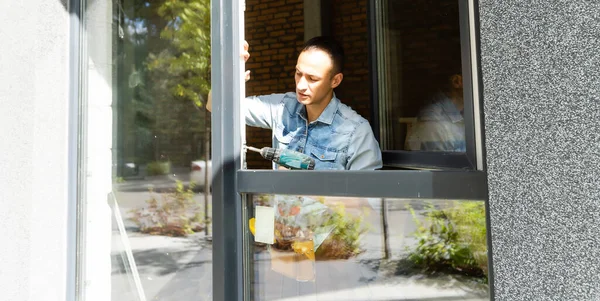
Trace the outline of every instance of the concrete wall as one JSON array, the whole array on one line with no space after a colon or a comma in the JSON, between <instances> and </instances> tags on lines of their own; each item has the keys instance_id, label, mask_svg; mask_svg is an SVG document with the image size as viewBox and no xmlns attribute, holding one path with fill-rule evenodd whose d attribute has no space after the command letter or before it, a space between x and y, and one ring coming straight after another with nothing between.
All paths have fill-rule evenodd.
<instances>
[{"instance_id":1,"label":"concrete wall","mask_svg":"<svg viewBox=\"0 0 600 301\"><path fill-rule=\"evenodd\" d=\"M488 166L496 300L597 300L600 296L600 137L600 78L598 68L600 64L600 1L555 1L537 0L529 1L513 0L501 1L481 0L480 4L481 24L481 45L486 141Z\"/></svg>"},{"instance_id":2,"label":"concrete wall","mask_svg":"<svg viewBox=\"0 0 600 301\"><path fill-rule=\"evenodd\" d=\"M65 300L67 284L67 201L68 101L68 68L69 16L64 3L57 0L46 1L33 0L29 1L0 1L0 133L0 245L1 268L0 273L1 300Z\"/></svg>"}]
</instances>

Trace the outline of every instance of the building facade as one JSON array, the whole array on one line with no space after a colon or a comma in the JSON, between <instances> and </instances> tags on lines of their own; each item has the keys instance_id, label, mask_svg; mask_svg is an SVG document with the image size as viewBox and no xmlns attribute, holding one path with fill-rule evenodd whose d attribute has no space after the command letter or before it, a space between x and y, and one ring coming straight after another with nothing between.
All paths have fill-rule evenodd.
<instances>
[{"instance_id":1,"label":"building facade","mask_svg":"<svg viewBox=\"0 0 600 301\"><path fill-rule=\"evenodd\" d=\"M0 61L0 124L3 154L0 197L3 234L2 300L459 300L593 300L598 298L599 184L596 167L600 161L600 110L599 77L594 69L600 62L600 5L591 2L533 1L340 1L284 0L234 2L93 0L43 1L0 3L2 51ZM243 96L295 91L293 75L298 54L305 40L320 35L333 36L345 49L344 82L335 90L336 96L368 120L381 147L384 168L374 171L272 171L270 162L244 151L243 144L260 147L271 145L272 131L244 126L239 113ZM409 144L433 95L441 90L448 95L447 78L460 74L463 149L432 151ZM249 42L251 57L245 65L238 55L243 39ZM210 89L214 100L212 116L204 108ZM244 84L244 69L252 70L252 79ZM264 244L261 233L276 242Z\"/></svg>"}]
</instances>

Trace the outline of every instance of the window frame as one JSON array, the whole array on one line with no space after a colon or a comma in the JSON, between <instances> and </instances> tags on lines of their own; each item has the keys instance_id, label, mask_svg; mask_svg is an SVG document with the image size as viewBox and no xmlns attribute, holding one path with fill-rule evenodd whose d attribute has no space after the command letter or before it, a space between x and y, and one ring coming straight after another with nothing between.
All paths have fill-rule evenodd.
<instances>
[{"instance_id":1,"label":"window frame","mask_svg":"<svg viewBox=\"0 0 600 301\"><path fill-rule=\"evenodd\" d=\"M85 226L86 207L84 202L85 184L86 149L85 144L87 117L86 110L87 101L84 96L86 89L80 85L86 82L87 71L85 67L87 55L87 49L84 12L85 8L85 0L68 0L69 21L68 72L69 76L68 115L68 151L67 220L67 259L65 296L67 301L82 300L84 290L82 281L85 271L85 251L83 243L86 237Z\"/></svg>"},{"instance_id":2,"label":"window frame","mask_svg":"<svg viewBox=\"0 0 600 301\"><path fill-rule=\"evenodd\" d=\"M370 171L323 171L245 170L243 146L245 125L241 115L240 104L245 97L243 73L244 63L239 56L244 29L244 19L243 0L237 1L211 0L212 67L211 79L213 102L212 122L213 194L213 300L249 300L252 289L248 282L252 277L251 256L247 254L247 226L245 222L248 211L247 195L260 193L306 195L426 199L450 199L483 201L486 205L486 226L488 235L489 285L490 298L494 300L493 285L492 252L489 213L487 175L482 165L478 163L478 155L483 159L483 148L479 148L480 155L476 154L475 119L466 120L466 126L470 132L465 166L451 166L457 170L392 170ZM462 17L467 9L475 10L473 0L459 0ZM373 34L372 22L374 1L369 1L367 11L369 19L369 34ZM469 52L469 59L463 61L463 71L476 66L470 64L473 53ZM474 21L461 18L461 35L463 28ZM472 115L475 107L470 103L465 108L466 114ZM457 154L437 153L432 160L438 160L438 155L451 158ZM464 73L469 75L465 80L471 84L478 74ZM477 95L469 97L469 102L482 99ZM371 78L371 85L376 86L378 78ZM463 42L472 49L470 38ZM376 106L372 112L378 112ZM468 91L473 91L470 85Z\"/></svg>"},{"instance_id":3,"label":"window frame","mask_svg":"<svg viewBox=\"0 0 600 301\"><path fill-rule=\"evenodd\" d=\"M240 55L242 46L244 19L244 0L233 1L211 0L211 74L212 108L211 124L212 132L212 194L213 271L213 300L244 300L244 284L243 235L242 196L234 189L236 181L236 171L242 168L242 142L246 133L242 132L240 101L244 96L244 80L243 73L244 63ZM230 118L235 115L241 118Z\"/></svg>"},{"instance_id":4,"label":"window frame","mask_svg":"<svg viewBox=\"0 0 600 301\"><path fill-rule=\"evenodd\" d=\"M448 152L389 150L382 150L382 155L384 168L395 169L425 169L448 170L484 170L483 155L481 111L483 98L480 92L479 85L478 73L477 38L475 28L475 4L473 0L458 0L461 50L461 58L464 92L464 112L466 152ZM378 2L371 0L368 7L370 85L370 97L372 101L371 123L376 139L381 142L382 125L379 113L380 109L379 93L380 95L378 62L379 56L377 23L378 19L376 3Z\"/></svg>"},{"instance_id":5,"label":"window frame","mask_svg":"<svg viewBox=\"0 0 600 301\"><path fill-rule=\"evenodd\" d=\"M248 205L244 200L244 195L258 193L285 194L317 194L333 196L362 197L384 197L426 199L454 199L482 201L486 203L486 213L488 236L489 282L490 297L494 299L492 252L488 198L487 175L483 167L478 170L436 171L413 171L401 170L379 171L302 171L244 170L242 148L244 135L240 104L245 95L243 74L244 64L239 55L244 28L244 1L211 0L212 69L211 74L213 98L212 132L213 192L213 300L247 300L250 290L243 281L249 279L249 258L245 257L245 227L244 218ZM86 239L85 220L86 203L82 201L86 185L86 126L89 120L84 110L87 104L85 97L86 88L80 85L85 82L86 46L84 9L86 0L69 0L71 25L70 30L71 39L69 59L70 88L69 181L69 262L67 281L68 301L84 298L81 280L85 270L82 240ZM474 131L471 147L477 150L476 145L482 143L483 135L476 135L477 125L481 126L477 113L470 126ZM477 111L482 99L473 86L475 102L464 110ZM478 64L466 66L472 68L474 81L470 80L475 87L482 80L477 74ZM483 149L479 147L479 154L468 162L482 161L477 166L483 166ZM474 35L475 14L471 13L469 20L470 35ZM371 28L374 1L369 1L368 14ZM473 0L459 0L463 5L468 1L471 11L478 11ZM378 78L372 78L371 82L376 86ZM469 42L468 46L472 48L476 45Z\"/></svg>"}]
</instances>

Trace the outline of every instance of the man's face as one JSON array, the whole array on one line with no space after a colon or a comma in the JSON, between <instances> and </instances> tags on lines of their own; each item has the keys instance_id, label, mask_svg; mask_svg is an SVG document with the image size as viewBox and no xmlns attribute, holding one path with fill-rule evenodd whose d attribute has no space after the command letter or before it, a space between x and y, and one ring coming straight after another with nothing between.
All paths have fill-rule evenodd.
<instances>
[{"instance_id":1,"label":"man's face","mask_svg":"<svg viewBox=\"0 0 600 301\"><path fill-rule=\"evenodd\" d=\"M450 95L453 98L457 101L461 103L463 102L463 84L462 75L456 74L450 77L451 88Z\"/></svg>"},{"instance_id":2,"label":"man's face","mask_svg":"<svg viewBox=\"0 0 600 301\"><path fill-rule=\"evenodd\" d=\"M331 99L333 95L333 89L340 84L342 77L341 73L334 75L332 74L333 62L326 52L319 50L309 50L301 53L298 58L295 75L296 88L297 98L300 103L307 106L314 105L326 105Z\"/></svg>"}]
</instances>

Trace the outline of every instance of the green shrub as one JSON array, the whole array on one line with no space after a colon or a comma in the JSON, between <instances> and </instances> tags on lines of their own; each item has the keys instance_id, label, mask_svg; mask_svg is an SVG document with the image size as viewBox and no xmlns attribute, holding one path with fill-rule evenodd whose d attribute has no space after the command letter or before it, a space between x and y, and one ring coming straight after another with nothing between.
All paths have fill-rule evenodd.
<instances>
[{"instance_id":1,"label":"green shrub","mask_svg":"<svg viewBox=\"0 0 600 301\"><path fill-rule=\"evenodd\" d=\"M166 161L154 161L149 163L148 163L146 168L146 172L148 176L165 175L170 173L170 169L171 165L170 162Z\"/></svg>"},{"instance_id":2,"label":"green shrub","mask_svg":"<svg viewBox=\"0 0 600 301\"><path fill-rule=\"evenodd\" d=\"M193 198L194 194L193 187L185 189L182 183L178 180L175 191L162 195L161 199L157 199L155 194L151 192L152 197L146 201L148 207L133 209L131 212L133 216L132 220L137 224L141 232L156 235L179 236L185 236L203 230L209 222L204 216L202 208Z\"/></svg>"},{"instance_id":3,"label":"green shrub","mask_svg":"<svg viewBox=\"0 0 600 301\"><path fill-rule=\"evenodd\" d=\"M432 206L427 207L425 222L420 220L412 208L409 209L418 228L414 234L418 241L416 246L410 253L408 258L416 264L432 271L450 270L476 276L487 277L487 254L485 212L485 206L483 202L472 202L457 201L448 209L437 209Z\"/></svg>"},{"instance_id":4,"label":"green shrub","mask_svg":"<svg viewBox=\"0 0 600 301\"><path fill-rule=\"evenodd\" d=\"M325 227L333 226L333 230L329 236L317 250L315 254L317 259L326 259L330 258L341 259L345 259L356 256L362 252L360 241L360 236L368 231L369 227L364 221L362 216L354 216L346 211L345 206L340 203L333 208L329 217L322 226Z\"/></svg>"},{"instance_id":5,"label":"green shrub","mask_svg":"<svg viewBox=\"0 0 600 301\"><path fill-rule=\"evenodd\" d=\"M487 244L486 217L485 206L484 202L460 202L456 201L453 207L444 210L445 215L449 222L455 225L458 235L459 243L466 245L471 254L475 265L487 275L488 265Z\"/></svg>"}]
</instances>

